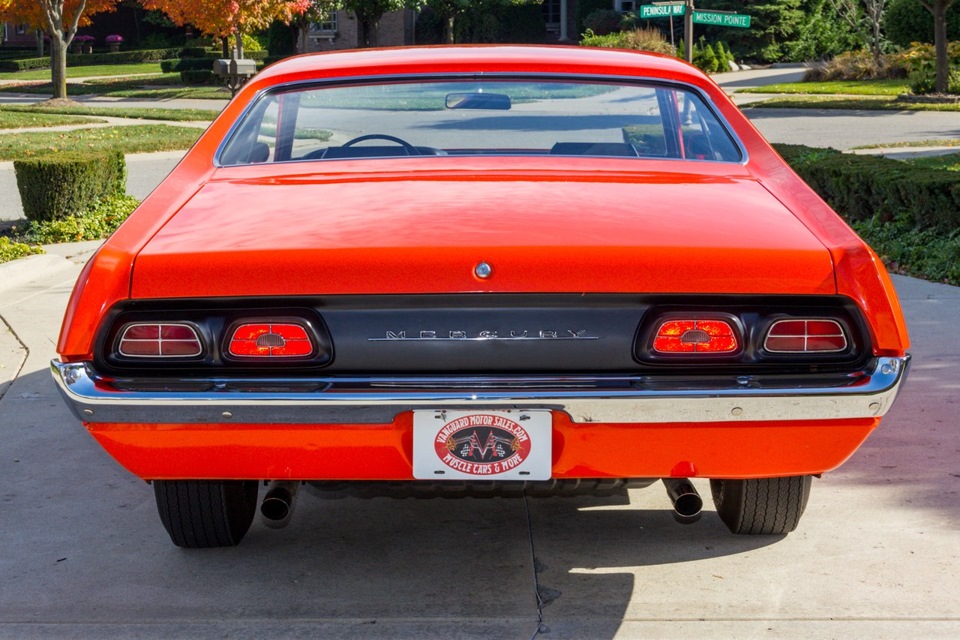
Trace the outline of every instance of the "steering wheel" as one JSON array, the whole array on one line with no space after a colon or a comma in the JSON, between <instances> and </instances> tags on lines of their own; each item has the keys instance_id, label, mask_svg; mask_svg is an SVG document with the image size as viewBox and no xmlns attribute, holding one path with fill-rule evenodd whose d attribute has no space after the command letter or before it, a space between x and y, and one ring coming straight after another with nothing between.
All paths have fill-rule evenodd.
<instances>
[{"instance_id":1,"label":"steering wheel","mask_svg":"<svg viewBox=\"0 0 960 640\"><path fill-rule=\"evenodd\" d=\"M401 146L407 155L422 155L418 149L409 143L397 137L384 134L369 134L356 137L342 144L341 147L344 148L350 147L360 142L368 140L384 140L395 143Z\"/></svg>"}]
</instances>

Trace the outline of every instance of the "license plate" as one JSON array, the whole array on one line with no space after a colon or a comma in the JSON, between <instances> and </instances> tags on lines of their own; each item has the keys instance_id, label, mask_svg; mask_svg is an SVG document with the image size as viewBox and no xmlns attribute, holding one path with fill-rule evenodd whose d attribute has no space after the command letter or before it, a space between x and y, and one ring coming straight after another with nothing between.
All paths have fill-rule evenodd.
<instances>
[{"instance_id":1,"label":"license plate","mask_svg":"<svg viewBox=\"0 0 960 640\"><path fill-rule=\"evenodd\" d=\"M552 423L550 410L474 410L466 411L431 410L413 412L413 474L416 479L445 480L481 479L498 480L549 480L551 476L552 458Z\"/></svg>"}]
</instances>

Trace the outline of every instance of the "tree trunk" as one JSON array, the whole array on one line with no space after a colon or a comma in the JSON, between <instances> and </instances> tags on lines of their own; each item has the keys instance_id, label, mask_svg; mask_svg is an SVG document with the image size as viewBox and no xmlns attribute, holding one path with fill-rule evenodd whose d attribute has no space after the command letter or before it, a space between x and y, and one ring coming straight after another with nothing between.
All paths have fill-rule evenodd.
<instances>
[{"instance_id":1,"label":"tree trunk","mask_svg":"<svg viewBox=\"0 0 960 640\"><path fill-rule=\"evenodd\" d=\"M36 30L37 48L37 57L43 57L45 48L44 43L44 33L40 29Z\"/></svg>"},{"instance_id":2,"label":"tree trunk","mask_svg":"<svg viewBox=\"0 0 960 640\"><path fill-rule=\"evenodd\" d=\"M53 95L53 99L67 99L66 74L66 56L68 44L64 41L60 33L53 35L50 40L51 62L51 79Z\"/></svg>"},{"instance_id":3,"label":"tree trunk","mask_svg":"<svg viewBox=\"0 0 960 640\"><path fill-rule=\"evenodd\" d=\"M447 17L446 26L447 37L446 38L447 44L454 44L455 40L454 30L455 24L455 16L451 15Z\"/></svg>"},{"instance_id":4,"label":"tree trunk","mask_svg":"<svg viewBox=\"0 0 960 640\"><path fill-rule=\"evenodd\" d=\"M229 39L226 37L221 37L222 58L227 59L231 57L231 54L229 44Z\"/></svg>"},{"instance_id":5,"label":"tree trunk","mask_svg":"<svg viewBox=\"0 0 960 640\"><path fill-rule=\"evenodd\" d=\"M937 93L943 94L948 92L949 74L949 67L946 14L949 3L944 0L936 0L933 6L934 24L934 35L936 58L936 76L935 89Z\"/></svg>"},{"instance_id":6,"label":"tree trunk","mask_svg":"<svg viewBox=\"0 0 960 640\"><path fill-rule=\"evenodd\" d=\"M237 59L243 59L244 55L242 33L238 30L235 37L236 43Z\"/></svg>"}]
</instances>

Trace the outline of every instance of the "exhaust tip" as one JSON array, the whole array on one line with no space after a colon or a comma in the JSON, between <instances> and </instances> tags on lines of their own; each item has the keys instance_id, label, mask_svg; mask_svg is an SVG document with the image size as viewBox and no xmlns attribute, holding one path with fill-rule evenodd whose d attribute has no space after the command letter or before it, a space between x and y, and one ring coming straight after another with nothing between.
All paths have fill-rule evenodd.
<instances>
[{"instance_id":1,"label":"exhaust tip","mask_svg":"<svg viewBox=\"0 0 960 640\"><path fill-rule=\"evenodd\" d=\"M263 523L268 527L278 529L288 525L292 515L299 483L288 481L272 481L262 502L260 508Z\"/></svg>"},{"instance_id":2,"label":"exhaust tip","mask_svg":"<svg viewBox=\"0 0 960 640\"><path fill-rule=\"evenodd\" d=\"M673 507L673 517L680 524L692 524L700 520L703 504L702 498L689 480L685 478L664 478L663 482Z\"/></svg>"}]
</instances>

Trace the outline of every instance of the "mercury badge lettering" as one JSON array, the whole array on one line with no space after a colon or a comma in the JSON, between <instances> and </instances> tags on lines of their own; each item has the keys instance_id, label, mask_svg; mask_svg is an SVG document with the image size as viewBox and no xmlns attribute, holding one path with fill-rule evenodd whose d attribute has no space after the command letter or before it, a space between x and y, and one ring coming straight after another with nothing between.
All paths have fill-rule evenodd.
<instances>
[{"instance_id":1,"label":"mercury badge lettering","mask_svg":"<svg viewBox=\"0 0 960 640\"><path fill-rule=\"evenodd\" d=\"M408 335L407 331L386 331L385 336L381 337L368 338L369 341L407 341L430 340L498 340L508 341L533 340L597 340L600 336L588 335L587 330L569 330L563 331L549 330L529 331L525 330L521 331L512 330L505 332L494 330L483 330L472 333L464 330L453 330L445 331L423 330Z\"/></svg>"}]
</instances>

